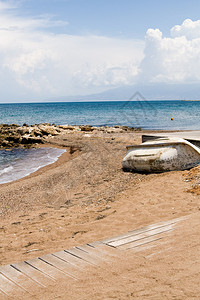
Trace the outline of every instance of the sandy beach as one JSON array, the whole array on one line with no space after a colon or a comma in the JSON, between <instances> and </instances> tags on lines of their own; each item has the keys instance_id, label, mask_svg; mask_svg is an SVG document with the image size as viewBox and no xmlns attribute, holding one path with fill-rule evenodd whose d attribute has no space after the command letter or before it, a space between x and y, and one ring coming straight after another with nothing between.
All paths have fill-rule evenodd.
<instances>
[{"instance_id":1,"label":"sandy beach","mask_svg":"<svg viewBox=\"0 0 200 300\"><path fill-rule=\"evenodd\" d=\"M141 137L144 131L123 132L117 129L107 129L103 131L75 131L67 130L56 136L48 138L44 146L58 147L68 150L54 164L47 166L28 176L17 181L0 185L0 265L21 261L75 246L99 240L124 233L142 226L187 215L194 215L194 224L190 223L190 233L184 228L188 240L193 238L198 241L197 233L200 205L199 199L200 191L199 185L200 171L198 167L185 171L179 171L156 174L139 174L122 171L121 162L126 152L126 145L141 142ZM184 234L179 242L180 254L176 245L176 255L171 251L167 256L161 255L158 260L148 265L142 255L124 258L119 264L115 271L119 275L112 274L106 282L106 268L101 275L88 276L88 285L83 278L81 288L83 295L79 289L76 294L73 288L71 292L65 293L65 287L61 281L60 287L54 287L55 294L51 291L42 297L38 295L38 299L170 299L199 299L200 293L198 285L200 278L200 266L193 261L192 266L192 257L187 254ZM199 242L194 244L192 250L193 256L197 259L199 251ZM180 274L177 285L170 285L171 275ZM138 293L138 285L147 287L149 294ZM133 281L134 271L138 264L143 267L138 269L137 278ZM119 273L129 281L120 281ZM180 289L184 284L184 290L181 295ZM93 294L95 285L98 293ZM159 279L155 281L156 275Z\"/></svg>"}]
</instances>

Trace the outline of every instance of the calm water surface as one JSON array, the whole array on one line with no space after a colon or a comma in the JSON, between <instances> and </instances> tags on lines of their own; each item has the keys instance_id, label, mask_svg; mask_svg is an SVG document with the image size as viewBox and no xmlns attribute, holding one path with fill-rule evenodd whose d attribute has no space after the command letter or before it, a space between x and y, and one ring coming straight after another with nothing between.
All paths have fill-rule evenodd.
<instances>
[{"instance_id":1,"label":"calm water surface","mask_svg":"<svg viewBox=\"0 0 200 300\"><path fill-rule=\"evenodd\" d=\"M73 125L88 124L97 126L106 125L125 125L147 129L190 130L200 129L200 102L190 101L105 101L103 102L91 102L59 103L40 103L18 104L0 104L0 123L13 123L21 125L26 122L28 125L49 122L47 123L64 124L75 124ZM174 117L174 121L170 120Z\"/></svg>"}]
</instances>

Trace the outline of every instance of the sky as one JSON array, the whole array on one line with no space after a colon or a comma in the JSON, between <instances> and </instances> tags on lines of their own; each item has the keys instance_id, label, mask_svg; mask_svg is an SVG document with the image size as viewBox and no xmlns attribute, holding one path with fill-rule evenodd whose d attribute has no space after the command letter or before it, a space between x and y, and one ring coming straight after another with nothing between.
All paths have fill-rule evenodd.
<instances>
[{"instance_id":1,"label":"sky","mask_svg":"<svg viewBox=\"0 0 200 300\"><path fill-rule=\"evenodd\" d=\"M166 1L150 0L24 0L6 1L0 0L0 102L37 102L65 96L84 95L102 92L110 89L132 85L158 83L186 85L200 83L200 0L170 0Z\"/></svg>"}]
</instances>

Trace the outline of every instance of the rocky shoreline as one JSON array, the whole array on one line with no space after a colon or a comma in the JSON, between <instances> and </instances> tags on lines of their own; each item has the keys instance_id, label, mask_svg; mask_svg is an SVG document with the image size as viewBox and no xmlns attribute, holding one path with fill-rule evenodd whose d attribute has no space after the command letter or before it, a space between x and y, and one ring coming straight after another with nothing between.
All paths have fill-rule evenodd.
<instances>
[{"instance_id":1,"label":"rocky shoreline","mask_svg":"<svg viewBox=\"0 0 200 300\"><path fill-rule=\"evenodd\" d=\"M111 127L107 126L96 127L88 125L58 125L46 123L42 124L29 125L25 124L22 126L15 124L0 124L0 148L12 148L19 147L28 148L32 147L37 144L42 144L46 143L48 138L58 135L62 133L71 133L80 131L85 132L93 132L93 133L101 131L107 133L119 133L135 131L139 131L142 129L133 127L123 126L115 126Z\"/></svg>"}]
</instances>

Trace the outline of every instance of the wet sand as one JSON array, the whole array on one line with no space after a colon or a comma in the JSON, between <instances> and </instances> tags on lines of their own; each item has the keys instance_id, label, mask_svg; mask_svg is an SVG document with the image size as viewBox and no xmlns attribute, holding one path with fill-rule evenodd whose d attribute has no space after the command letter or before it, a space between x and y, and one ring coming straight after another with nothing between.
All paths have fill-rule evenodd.
<instances>
[{"instance_id":1,"label":"wet sand","mask_svg":"<svg viewBox=\"0 0 200 300\"><path fill-rule=\"evenodd\" d=\"M188 171L180 171L157 174L140 174L124 172L121 167L121 162L126 152L125 146L134 143L140 143L142 132L94 132L67 132L48 140L47 146L61 147L67 149L57 162L41 169L27 177L11 183L0 185L0 265L16 262L79 245L99 240L120 234L153 223L191 214L196 216L196 228L195 225L193 235L197 240L197 223L200 207L199 188L200 172L198 167ZM188 273L188 264L192 261L186 254L184 258L184 235L179 259L170 252L170 264L167 264L166 259L161 258L157 266L162 269L158 273L163 279L165 267L168 272L165 276L166 282L171 281L172 265L176 274L180 274L180 281L188 276L196 275L195 279L188 281L188 288L185 283L184 289L194 291L186 298L180 298L180 286L174 286L172 294L164 294L163 289L169 287L168 283L158 281L157 298L154 293L148 295L136 294L136 299L169 299L173 294L173 299L197 299L200 295L197 289L197 283L200 279L200 267L194 260L194 269ZM132 299L137 289L135 285L138 279L126 287L119 283L120 278L118 274L116 282L114 274L109 280L110 284L106 284L103 292L98 276L94 277L99 294L93 297L94 282L87 286L83 280L82 288L86 294L81 296L80 292L75 295L65 298L63 285L60 291L61 299L126 299ZM140 277L142 284L147 284L149 289L153 279L152 266L145 264L142 257L132 258L132 270L126 259L119 266L119 272L125 276L134 276L134 267L139 258L144 264L145 272L141 271ZM195 245L192 249L195 259L200 248ZM39 299L55 299L49 294ZM182 265L176 262L180 261L181 256ZM192 227L190 235L192 238Z\"/></svg>"}]
</instances>

